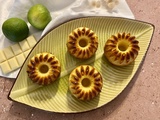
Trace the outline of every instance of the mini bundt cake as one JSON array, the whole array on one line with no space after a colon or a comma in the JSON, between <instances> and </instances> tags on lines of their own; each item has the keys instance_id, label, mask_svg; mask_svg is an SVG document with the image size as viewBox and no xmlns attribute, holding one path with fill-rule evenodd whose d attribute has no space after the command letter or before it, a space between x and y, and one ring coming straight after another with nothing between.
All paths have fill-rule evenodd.
<instances>
[{"instance_id":1,"label":"mini bundt cake","mask_svg":"<svg viewBox=\"0 0 160 120\"><path fill-rule=\"evenodd\" d=\"M67 41L67 47L70 54L77 58L83 59L87 59L94 55L97 50L98 46L98 38L96 34L90 29L86 27L80 27L73 30L74 31L69 34L69 37Z\"/></svg>"},{"instance_id":2,"label":"mini bundt cake","mask_svg":"<svg viewBox=\"0 0 160 120\"><path fill-rule=\"evenodd\" d=\"M37 54L31 58L28 64L27 68L27 72L29 77L32 81L41 85L47 85L51 83L56 80L59 76L61 71L61 68L59 60L52 54L51 53L43 52L45 53L41 53Z\"/></svg>"},{"instance_id":3,"label":"mini bundt cake","mask_svg":"<svg viewBox=\"0 0 160 120\"><path fill-rule=\"evenodd\" d=\"M112 35L111 38L109 38L106 42L104 49L104 54L108 60L109 61L113 64L119 66L125 66L133 62L136 58L140 49L139 44L138 46L139 42L136 40L135 36L131 36L130 33L126 34L125 32L121 34L119 33L116 35Z\"/></svg>"},{"instance_id":4,"label":"mini bundt cake","mask_svg":"<svg viewBox=\"0 0 160 120\"><path fill-rule=\"evenodd\" d=\"M81 100L90 100L97 96L101 91L103 84L102 76L101 75L94 67L87 65L83 65L79 66L72 71L69 77L69 88L72 94L72 95Z\"/></svg>"}]
</instances>

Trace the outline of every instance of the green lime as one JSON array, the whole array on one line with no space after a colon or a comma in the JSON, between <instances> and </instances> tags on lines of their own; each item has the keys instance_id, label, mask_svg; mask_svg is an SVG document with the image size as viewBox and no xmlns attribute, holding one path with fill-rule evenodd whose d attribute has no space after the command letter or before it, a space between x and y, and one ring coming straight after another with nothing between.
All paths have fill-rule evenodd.
<instances>
[{"instance_id":1,"label":"green lime","mask_svg":"<svg viewBox=\"0 0 160 120\"><path fill-rule=\"evenodd\" d=\"M23 40L28 37L29 31L29 29L25 21L21 19L17 18L10 18L8 19L3 23L2 28L3 33L6 37L7 38L12 41L15 42L19 42Z\"/></svg>"},{"instance_id":2,"label":"green lime","mask_svg":"<svg viewBox=\"0 0 160 120\"><path fill-rule=\"evenodd\" d=\"M51 20L52 19L50 13L46 7L40 4L37 4L33 6L29 9L27 16L27 18L30 24L34 27L41 30L44 29Z\"/></svg>"}]
</instances>

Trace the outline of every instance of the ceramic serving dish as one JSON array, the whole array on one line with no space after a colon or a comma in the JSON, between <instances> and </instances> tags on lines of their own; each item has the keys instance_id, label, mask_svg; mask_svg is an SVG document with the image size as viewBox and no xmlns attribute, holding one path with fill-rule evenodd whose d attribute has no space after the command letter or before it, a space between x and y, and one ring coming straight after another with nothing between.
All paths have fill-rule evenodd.
<instances>
[{"instance_id":1,"label":"ceramic serving dish","mask_svg":"<svg viewBox=\"0 0 160 120\"><path fill-rule=\"evenodd\" d=\"M68 113L74 113L87 111L95 109L100 107L106 104L111 101L121 93L133 78L144 58L150 43L154 31L154 27L152 24L140 21L130 19L113 17L87 17L68 21L62 24L57 27L53 28L41 38L32 50L23 65L9 94L9 99L24 104L40 109L53 112ZM101 92L99 96L94 99L90 101L81 101L72 96L68 88L68 78L71 71L77 66L81 65L86 64L93 66L102 74L103 80L103 87ZM105 42L111 35L119 33L117 32L122 32L131 33L131 35L136 36L136 38L139 42L140 49L139 54L135 61L131 64L127 66L123 67L114 66L107 61L103 54ZM50 85L46 86L41 86L34 83L28 78L26 70L28 62L31 58L31 57L40 52L50 52L54 54L59 60L61 64L61 73L60 78ZM92 29L98 35L99 43L98 49L95 55L91 58L87 60L80 60L75 58L69 54L67 50L66 43L69 33L76 28L84 26Z\"/></svg>"}]
</instances>

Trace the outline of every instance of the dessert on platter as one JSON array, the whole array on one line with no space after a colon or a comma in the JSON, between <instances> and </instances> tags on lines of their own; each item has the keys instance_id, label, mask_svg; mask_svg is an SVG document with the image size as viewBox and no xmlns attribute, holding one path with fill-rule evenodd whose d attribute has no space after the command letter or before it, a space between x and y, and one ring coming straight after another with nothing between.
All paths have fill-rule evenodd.
<instances>
[{"instance_id":1,"label":"dessert on platter","mask_svg":"<svg viewBox=\"0 0 160 120\"><path fill-rule=\"evenodd\" d=\"M69 88L72 94L72 95L81 100L90 100L96 97L101 91L103 84L102 76L101 75L94 67L87 65L83 65L79 66L72 71L69 77Z\"/></svg>"},{"instance_id":2,"label":"dessert on platter","mask_svg":"<svg viewBox=\"0 0 160 120\"><path fill-rule=\"evenodd\" d=\"M128 65L133 62L136 58L140 49L139 44L138 46L139 41L138 40L137 41L135 36L131 36L131 34L129 33L126 34L125 31L123 34L119 33L116 35L112 35L111 38L108 39L105 45L104 50L104 54L109 61L113 64L119 66L124 66Z\"/></svg>"},{"instance_id":3,"label":"dessert on platter","mask_svg":"<svg viewBox=\"0 0 160 120\"><path fill-rule=\"evenodd\" d=\"M46 85L50 84L56 80L59 76L61 71L61 68L59 60L52 54L50 53L45 52L37 54L36 55L32 57L28 64L27 72L29 77L32 81L41 85Z\"/></svg>"},{"instance_id":4,"label":"dessert on platter","mask_svg":"<svg viewBox=\"0 0 160 120\"><path fill-rule=\"evenodd\" d=\"M69 37L67 41L67 47L70 54L77 58L83 59L87 59L93 56L97 50L98 46L98 38L94 31L93 32L90 28L84 27L79 27L72 31L69 35Z\"/></svg>"}]
</instances>

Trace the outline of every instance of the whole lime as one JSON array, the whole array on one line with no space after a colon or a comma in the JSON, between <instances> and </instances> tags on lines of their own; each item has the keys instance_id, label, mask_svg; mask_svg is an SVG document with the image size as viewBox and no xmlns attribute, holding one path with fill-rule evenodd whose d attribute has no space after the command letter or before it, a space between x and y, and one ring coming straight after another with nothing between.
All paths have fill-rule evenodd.
<instances>
[{"instance_id":1,"label":"whole lime","mask_svg":"<svg viewBox=\"0 0 160 120\"><path fill-rule=\"evenodd\" d=\"M43 5L39 4L35 4L37 5L32 6L29 10L27 14L27 18L30 24L34 27L38 29L43 30L51 20L52 19L50 13L47 8Z\"/></svg>"},{"instance_id":2,"label":"whole lime","mask_svg":"<svg viewBox=\"0 0 160 120\"><path fill-rule=\"evenodd\" d=\"M7 38L12 41L15 42L19 42L23 40L28 37L29 31L29 29L25 21L19 18L10 18L8 19L3 23L2 28L3 33L6 37Z\"/></svg>"}]
</instances>

